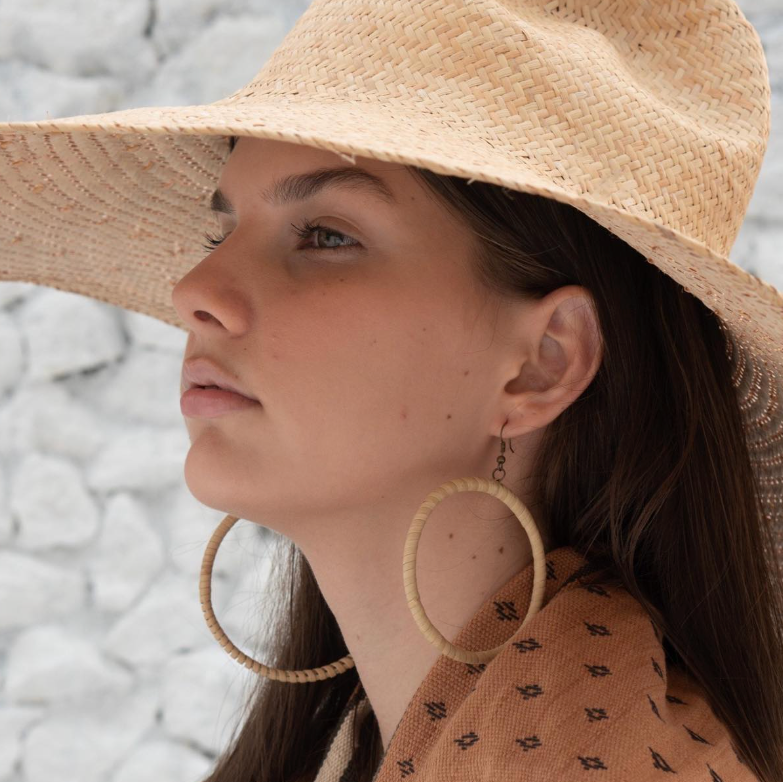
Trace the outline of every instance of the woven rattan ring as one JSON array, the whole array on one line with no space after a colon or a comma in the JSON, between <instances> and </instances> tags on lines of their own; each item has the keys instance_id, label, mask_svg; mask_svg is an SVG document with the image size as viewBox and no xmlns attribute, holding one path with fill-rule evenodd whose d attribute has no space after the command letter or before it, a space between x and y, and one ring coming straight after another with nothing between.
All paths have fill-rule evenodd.
<instances>
[{"instance_id":1,"label":"woven rattan ring","mask_svg":"<svg viewBox=\"0 0 783 782\"><path fill-rule=\"evenodd\" d=\"M527 507L508 489L498 481L474 477L447 481L428 495L416 514L407 535L403 558L403 578L408 605L420 629L429 642L443 654L458 661L475 664L490 662L504 647L508 641L492 649L481 651L470 651L453 645L437 630L427 616L421 603L416 580L416 558L418 543L425 524L433 508L446 497L459 492L474 491L485 492L501 500L517 517L529 538L533 555L534 573L532 595L527 614L520 627L524 626L539 610L543 600L546 577L545 551L538 529Z\"/></svg>"},{"instance_id":2,"label":"woven rattan ring","mask_svg":"<svg viewBox=\"0 0 783 782\"><path fill-rule=\"evenodd\" d=\"M225 633L216 618L211 603L211 581L213 565L217 550L224 537L240 517L227 514L214 532L206 548L202 561L199 588L201 605L208 627L218 642L230 656L249 669L270 679L292 683L309 682L332 678L355 666L351 655L347 655L328 665L313 669L289 670L271 668L246 655L237 648Z\"/></svg>"}]
</instances>

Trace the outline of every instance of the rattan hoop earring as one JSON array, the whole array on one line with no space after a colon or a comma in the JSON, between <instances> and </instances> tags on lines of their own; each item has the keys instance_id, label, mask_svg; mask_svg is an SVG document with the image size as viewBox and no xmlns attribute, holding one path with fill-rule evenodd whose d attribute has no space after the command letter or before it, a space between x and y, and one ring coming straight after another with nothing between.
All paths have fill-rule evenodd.
<instances>
[{"instance_id":1,"label":"rattan hoop earring","mask_svg":"<svg viewBox=\"0 0 783 782\"><path fill-rule=\"evenodd\" d=\"M522 501L500 482L505 474L503 466L505 445L501 431L501 454L498 458L498 466L492 473L500 471L502 476L492 481L482 478L463 478L448 481L430 493L417 511L406 538L403 561L403 579L408 604L415 621L427 640L443 654L458 661L475 664L489 662L509 643L510 639L492 650L470 651L456 646L447 640L432 623L426 613L421 602L416 579L416 560L418 543L425 524L434 507L446 497L459 492L474 491L485 492L500 499L517 517L529 538L533 555L534 573L531 600L526 616L519 627L524 626L539 610L543 601L546 577L545 551L539 531L531 514Z\"/></svg>"},{"instance_id":2,"label":"rattan hoop earring","mask_svg":"<svg viewBox=\"0 0 783 782\"><path fill-rule=\"evenodd\" d=\"M227 533L240 518L227 514L213 533L207 545L202 561L199 586L201 607L209 629L220 645L227 651L229 655L247 668L270 679L292 683L304 683L332 678L355 666L351 655L346 655L333 663L316 668L299 670L288 670L269 667L241 652L228 637L215 616L211 602L211 581L214 559L218 548Z\"/></svg>"},{"instance_id":3,"label":"rattan hoop earring","mask_svg":"<svg viewBox=\"0 0 783 782\"><path fill-rule=\"evenodd\" d=\"M538 611L542 603L546 576L544 548L536 525L526 506L513 493L500 483L504 475L505 449L501 427L501 455L497 457L498 465L493 472L494 481L481 478L462 478L447 482L429 494L416 513L405 543L403 561L403 577L408 604L424 636L445 655L464 662L478 663L490 661L508 642L494 649L476 652L461 649L449 643L432 624L421 605L415 575L416 553L421 531L434 506L448 495L462 491L483 491L499 498L513 511L522 524L530 539L534 558L534 579L531 603L522 626ZM333 663L315 668L299 670L288 670L269 667L244 654L228 637L215 616L211 602L211 578L216 553L224 537L240 518L227 514L212 534L203 556L199 583L200 603L208 626L214 637L230 656L249 669L270 679L290 683L304 683L332 678L355 666L352 655L346 655Z\"/></svg>"}]
</instances>

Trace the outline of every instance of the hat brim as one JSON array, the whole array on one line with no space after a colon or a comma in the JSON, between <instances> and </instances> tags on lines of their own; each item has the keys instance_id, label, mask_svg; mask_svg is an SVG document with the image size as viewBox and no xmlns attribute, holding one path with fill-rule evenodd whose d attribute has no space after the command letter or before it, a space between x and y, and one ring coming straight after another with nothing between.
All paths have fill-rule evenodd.
<instances>
[{"instance_id":1,"label":"hat brim","mask_svg":"<svg viewBox=\"0 0 783 782\"><path fill-rule=\"evenodd\" d=\"M436 118L419 114L389 116L382 106L330 99L317 102L308 96L306 103L278 96L271 102L256 101L251 110L221 101L205 105L141 108L33 122L0 122L0 189L6 202L0 210L0 239L3 251L0 279L25 281L82 294L151 316L180 328L185 328L171 304L170 290L204 255L200 240L211 219L208 201L228 156L227 135L245 135L313 146L350 157L356 155L427 168L435 172L488 182L573 205L629 244L717 313L734 331L783 372L783 295L773 286L697 241L648 217L603 201L619 184L613 177L596 178L589 193L578 194L541 176L533 155L513 161L487 147L470 143Z\"/></svg>"}]
</instances>

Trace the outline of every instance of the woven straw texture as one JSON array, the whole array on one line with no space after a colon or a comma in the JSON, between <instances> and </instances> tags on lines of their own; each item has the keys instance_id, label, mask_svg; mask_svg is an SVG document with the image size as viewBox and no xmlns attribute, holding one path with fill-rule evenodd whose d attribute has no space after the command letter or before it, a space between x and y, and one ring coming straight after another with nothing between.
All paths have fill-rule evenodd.
<instances>
[{"instance_id":1,"label":"woven straw texture","mask_svg":"<svg viewBox=\"0 0 783 782\"><path fill-rule=\"evenodd\" d=\"M207 204L228 154L227 135L246 135L283 140L331 150L352 163L357 155L418 166L545 196L573 205L630 244L718 314L731 332L734 377L766 514L776 525L779 548L783 549L783 412L779 403L783 373L783 295L727 259L755 186L769 136L770 94L768 70L759 36L732 0L552 0L428 0L314 0L253 79L233 94L207 105L142 108L34 122L0 123L0 280L22 280L87 295L185 328L170 302L171 287L203 257L199 238L211 220Z\"/></svg>"}]
</instances>

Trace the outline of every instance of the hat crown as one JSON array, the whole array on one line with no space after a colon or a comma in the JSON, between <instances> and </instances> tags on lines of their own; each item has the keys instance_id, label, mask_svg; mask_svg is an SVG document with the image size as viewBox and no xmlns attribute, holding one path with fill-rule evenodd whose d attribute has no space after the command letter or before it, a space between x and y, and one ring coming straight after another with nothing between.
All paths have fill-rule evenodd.
<instances>
[{"instance_id":1,"label":"hat crown","mask_svg":"<svg viewBox=\"0 0 783 782\"><path fill-rule=\"evenodd\" d=\"M475 164L487 171L512 166L546 186L658 222L704 244L718 254L727 255L737 235L760 170L770 130L770 90L768 69L759 35L732 0L641 0L595 4L594 0L502 0L403 2L396 0L314 0L254 78L239 90L212 105L233 104L247 108L267 98L305 104L317 113L319 104L349 101L369 112L382 112L400 123L401 133L437 134L470 143Z\"/></svg>"}]
</instances>

